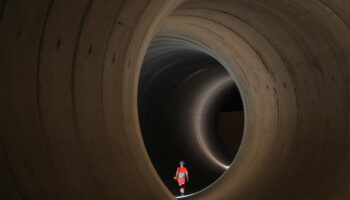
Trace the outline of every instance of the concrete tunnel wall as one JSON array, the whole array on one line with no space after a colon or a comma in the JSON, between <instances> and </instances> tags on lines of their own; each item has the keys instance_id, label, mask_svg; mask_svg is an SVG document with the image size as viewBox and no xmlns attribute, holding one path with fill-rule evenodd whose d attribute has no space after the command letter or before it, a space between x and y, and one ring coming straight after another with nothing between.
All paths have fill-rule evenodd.
<instances>
[{"instance_id":1,"label":"concrete tunnel wall","mask_svg":"<svg viewBox=\"0 0 350 200\"><path fill-rule=\"evenodd\" d=\"M350 103L350 2L346 0L221 0L217 1L201 0L56 0L1 0L0 5L0 192L1 199L174 199L157 174L147 154L140 131L137 108L137 94L139 73L149 44L156 35L187 38L194 44L199 44L228 70L240 89L245 107L245 126L242 144L229 170L211 187L190 199L199 200L224 200L291 199L347 200L350 196L350 115L349 111Z\"/></svg>"}]
</instances>

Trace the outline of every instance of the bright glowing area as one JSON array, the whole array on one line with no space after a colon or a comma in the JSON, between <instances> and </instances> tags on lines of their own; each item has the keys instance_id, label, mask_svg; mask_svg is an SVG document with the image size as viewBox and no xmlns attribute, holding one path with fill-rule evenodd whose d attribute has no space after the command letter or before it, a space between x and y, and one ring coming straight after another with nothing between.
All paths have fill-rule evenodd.
<instances>
[{"instance_id":1,"label":"bright glowing area","mask_svg":"<svg viewBox=\"0 0 350 200\"><path fill-rule=\"evenodd\" d=\"M193 110L197 111L194 116L194 125L195 123L194 129L195 129L194 133L197 139L198 144L201 148L201 149L204 153L204 155L208 157L212 162L221 168L225 170L229 169L229 165L224 163L224 161L220 160L218 155L217 155L212 151L214 147L210 146L209 146L208 142L211 139L205 138L209 135L215 133L208 133L207 126L205 125L206 121L204 120L203 119L206 114L207 109L212 102L209 102L212 100L211 96L215 96L215 93L222 90L219 89L225 87L232 85L232 78L228 77L215 82L211 84L211 87L206 89L205 93L203 93L199 96L197 98L198 101L197 108Z\"/></svg>"}]
</instances>

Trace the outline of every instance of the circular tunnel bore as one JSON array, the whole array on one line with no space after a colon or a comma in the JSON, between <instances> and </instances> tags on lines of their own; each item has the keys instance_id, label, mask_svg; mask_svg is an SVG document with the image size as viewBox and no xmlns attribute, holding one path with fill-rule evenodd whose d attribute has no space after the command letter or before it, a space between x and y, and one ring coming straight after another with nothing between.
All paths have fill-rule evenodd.
<instances>
[{"instance_id":1,"label":"circular tunnel bore","mask_svg":"<svg viewBox=\"0 0 350 200\"><path fill-rule=\"evenodd\" d=\"M167 85L183 97L171 95L181 100L171 102L186 102L197 97L187 91L196 86L204 87L215 79L206 74L197 85L188 73L188 79L175 79L173 75L165 81L157 83L158 78L167 76L141 77L141 85L145 89L139 90L139 76L145 53L155 35L161 28L165 36L185 36L199 42L213 53L231 74L239 88L244 102L244 136L233 164L220 179L200 194L192 196L189 200L297 200L348 200L350 196L350 29L350 0L123 0L74 0L54 1L2 0L0 6L0 199L65 200L69 199L114 200L174 200L173 196L158 177L158 173L166 184L167 162L172 178L175 164L168 158L180 157L179 150L174 153L162 149L158 129L140 132L139 121L153 119L139 117L137 92L144 93L143 101L152 102L149 97L162 94L149 85L161 87ZM164 48L162 52L154 53L153 59L148 55L142 72L165 73L171 64L189 57L185 52L191 52L191 58L196 55L202 59L209 58L199 47L178 44L177 51ZM180 124L181 113L190 119L189 110L181 111L182 106L176 105L179 109L170 114L171 119L177 119L180 125L174 127L189 131L184 120ZM167 130L167 136L185 136L182 131L175 131L166 126L165 119L160 119L157 124ZM221 168L204 158L206 169L215 175L215 170ZM167 101L154 101L155 112L150 112L140 105L144 113L153 114L161 112L159 105ZM197 154L187 161L188 165L199 164L194 161L203 154ZM195 179L194 174L200 169L191 166L191 187ZM220 67L216 62L204 62L206 67ZM222 153L229 149L225 145L216 145ZM151 65L158 60L163 60L166 65ZM170 58L171 52L178 52L175 60ZM176 80L183 85L169 84ZM150 70L155 66L165 70ZM168 188L173 187L174 182L168 182ZM220 126L215 135L220 137ZM215 122L221 118L210 117ZM169 131L174 131L177 135L171 135ZM157 148L166 153L156 152ZM194 84L184 84L191 80ZM182 87L188 92L180 92ZM220 97L207 99L226 99ZM166 145L176 146L174 142Z\"/></svg>"},{"instance_id":2,"label":"circular tunnel bore","mask_svg":"<svg viewBox=\"0 0 350 200\"><path fill-rule=\"evenodd\" d=\"M144 142L152 162L160 177L174 195L178 194L177 186L172 178L180 160L184 160L190 174L190 182L186 189L187 193L195 193L207 187L217 180L229 167L237 152L242 139L244 122L243 106L240 94L234 81L222 65L200 47L184 39L169 37L157 37L152 43L146 54L140 77L138 98L139 118Z\"/></svg>"}]
</instances>

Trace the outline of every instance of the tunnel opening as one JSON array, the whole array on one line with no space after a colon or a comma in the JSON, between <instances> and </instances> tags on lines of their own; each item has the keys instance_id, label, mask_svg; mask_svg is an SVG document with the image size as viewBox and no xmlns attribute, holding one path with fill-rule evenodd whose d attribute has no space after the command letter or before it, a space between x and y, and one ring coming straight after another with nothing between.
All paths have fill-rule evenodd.
<instances>
[{"instance_id":1,"label":"tunnel opening","mask_svg":"<svg viewBox=\"0 0 350 200\"><path fill-rule=\"evenodd\" d=\"M156 37L151 44L146 54L139 78L138 101L139 121L143 139L149 156L158 174L164 183L175 196L179 195L177 183L173 180L179 161L184 160L189 171L190 181L186 188L186 194L198 193L213 184L230 166L239 148L243 136L244 120L244 110L241 96L237 86L232 78L220 62L201 47L183 38L167 37Z\"/></svg>"}]
</instances>

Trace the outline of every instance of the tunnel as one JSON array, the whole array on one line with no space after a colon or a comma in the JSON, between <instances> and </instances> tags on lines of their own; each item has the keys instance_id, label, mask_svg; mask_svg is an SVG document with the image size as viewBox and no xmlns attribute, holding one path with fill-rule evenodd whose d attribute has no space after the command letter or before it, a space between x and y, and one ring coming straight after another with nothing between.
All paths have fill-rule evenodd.
<instances>
[{"instance_id":1,"label":"tunnel","mask_svg":"<svg viewBox=\"0 0 350 200\"><path fill-rule=\"evenodd\" d=\"M57 200L78 199L105 200L171 200L178 199L201 200L268 200L272 199L293 200L348 200L350 196L350 60L350 2L346 0L62 0L0 0L0 199L9 200ZM172 179L180 160L184 160L190 174L186 197L178 197L176 182Z\"/></svg>"},{"instance_id":2,"label":"tunnel","mask_svg":"<svg viewBox=\"0 0 350 200\"><path fill-rule=\"evenodd\" d=\"M212 184L228 169L239 148L243 133L244 119L242 100L237 86L226 69L208 52L202 47L188 41L184 38L155 37L146 54L140 74L138 94L138 103L140 127L144 142L153 164L163 181L174 195L178 194L177 186L172 178L175 174L175 170L180 160L185 160L187 168L190 169L191 181L186 190L188 194L199 192Z\"/></svg>"}]
</instances>

